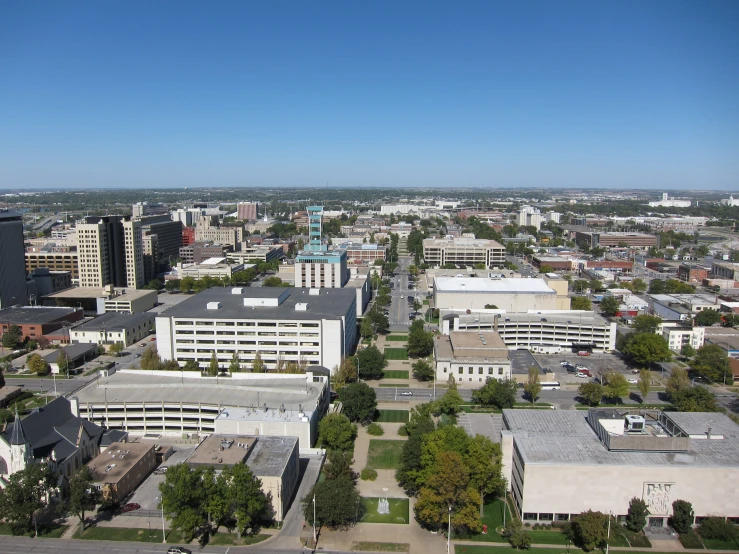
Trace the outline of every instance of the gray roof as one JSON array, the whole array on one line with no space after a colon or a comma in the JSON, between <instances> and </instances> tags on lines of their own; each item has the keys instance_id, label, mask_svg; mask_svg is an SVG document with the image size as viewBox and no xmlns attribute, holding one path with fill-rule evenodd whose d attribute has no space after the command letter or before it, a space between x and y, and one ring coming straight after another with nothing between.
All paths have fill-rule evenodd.
<instances>
[{"instance_id":1,"label":"gray roof","mask_svg":"<svg viewBox=\"0 0 739 554\"><path fill-rule=\"evenodd\" d=\"M259 436L246 461L247 465L257 477L265 476L281 476L290 459L290 455L296 447L298 441L298 437L283 436Z\"/></svg>"},{"instance_id":2,"label":"gray roof","mask_svg":"<svg viewBox=\"0 0 739 554\"><path fill-rule=\"evenodd\" d=\"M319 295L311 295L309 288L244 287L241 294L232 293L234 287L219 287L206 290L163 311L158 317L218 319L282 319L307 320L338 319L355 310L356 294L355 289L319 289ZM243 298L270 299L279 298L286 290L289 294L279 306L247 307L243 305ZM216 310L206 309L209 302L221 302L221 308ZM307 311L297 311L295 305L299 303L307 303L308 307Z\"/></svg>"},{"instance_id":3,"label":"gray roof","mask_svg":"<svg viewBox=\"0 0 739 554\"><path fill-rule=\"evenodd\" d=\"M52 322L58 320L75 312L75 309L63 307L11 307L0 311L0 320L14 324L40 324Z\"/></svg>"},{"instance_id":4,"label":"gray roof","mask_svg":"<svg viewBox=\"0 0 739 554\"><path fill-rule=\"evenodd\" d=\"M116 312L107 312L99 316L74 328L75 331L83 331L92 332L105 330L109 332L116 331L122 331L154 319L154 313L145 312L134 314L128 314Z\"/></svg>"},{"instance_id":5,"label":"gray roof","mask_svg":"<svg viewBox=\"0 0 739 554\"><path fill-rule=\"evenodd\" d=\"M687 452L609 451L601 442L586 420L587 412L578 410L524 410L511 409L503 411L504 429L509 429L513 435L515 443L525 463L558 465L571 464L575 465L672 466L687 465L697 467L739 467L739 427L721 413L690 414L686 413L669 413L665 416L698 430L696 434L706 432L705 423L710 419L717 434L724 430L724 438L715 440L701 439L692 439Z\"/></svg>"},{"instance_id":6,"label":"gray roof","mask_svg":"<svg viewBox=\"0 0 739 554\"><path fill-rule=\"evenodd\" d=\"M85 356L94 352L98 349L98 344L86 343L74 343L55 350L42 358L49 363L55 363L61 352L64 351L67 355L70 361L74 361L78 358Z\"/></svg>"}]
</instances>

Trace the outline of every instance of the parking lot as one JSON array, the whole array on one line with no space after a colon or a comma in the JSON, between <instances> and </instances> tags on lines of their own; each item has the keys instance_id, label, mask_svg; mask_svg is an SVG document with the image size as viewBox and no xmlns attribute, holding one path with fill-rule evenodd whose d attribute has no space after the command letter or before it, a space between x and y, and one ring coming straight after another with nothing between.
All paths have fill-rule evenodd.
<instances>
[{"instance_id":1,"label":"parking lot","mask_svg":"<svg viewBox=\"0 0 739 554\"><path fill-rule=\"evenodd\" d=\"M595 353L588 356L579 356L573 353L566 353L564 354L540 355L535 356L542 368L548 368L553 371L557 381L564 384L581 384L587 380L582 378L578 378L575 373L567 373L566 369L560 365L560 362L567 361L574 365L582 365L589 369L594 378L597 377L600 371L606 372L615 371L622 374L628 379L638 377L632 373L632 369L622 358L614 354Z\"/></svg>"},{"instance_id":2,"label":"parking lot","mask_svg":"<svg viewBox=\"0 0 739 554\"><path fill-rule=\"evenodd\" d=\"M159 488L159 484L165 481L165 474L159 474L151 473L136 490L130 499L126 499L126 503L136 503L140 505L142 511L147 510L156 510L159 502L156 498L160 495ZM160 467L168 467L185 461L195 449L196 445L176 445L174 453L166 460L162 463Z\"/></svg>"}]
</instances>

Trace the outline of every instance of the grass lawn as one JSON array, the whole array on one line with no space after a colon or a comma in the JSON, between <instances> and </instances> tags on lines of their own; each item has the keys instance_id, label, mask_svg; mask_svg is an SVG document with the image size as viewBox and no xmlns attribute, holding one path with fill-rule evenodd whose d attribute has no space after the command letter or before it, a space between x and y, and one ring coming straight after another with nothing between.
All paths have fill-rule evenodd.
<instances>
[{"instance_id":1,"label":"grass lawn","mask_svg":"<svg viewBox=\"0 0 739 554\"><path fill-rule=\"evenodd\" d=\"M45 538L60 538L67 529L68 526L63 525L58 527L39 529L39 536ZM12 535L11 526L7 523L0 523L0 535L5 535L9 536ZM31 530L23 535L31 537L35 536L35 531Z\"/></svg>"},{"instance_id":2,"label":"grass lawn","mask_svg":"<svg viewBox=\"0 0 739 554\"><path fill-rule=\"evenodd\" d=\"M388 360L408 360L408 356L406 348L385 348L384 353Z\"/></svg>"},{"instance_id":3,"label":"grass lawn","mask_svg":"<svg viewBox=\"0 0 739 554\"><path fill-rule=\"evenodd\" d=\"M501 413L501 410L497 410L493 408L482 407L478 406L470 405L459 405L463 412L468 413Z\"/></svg>"},{"instance_id":4,"label":"grass lawn","mask_svg":"<svg viewBox=\"0 0 739 554\"><path fill-rule=\"evenodd\" d=\"M406 388L410 387L410 383L399 383L393 384L385 383L381 383L377 386L381 387L392 388Z\"/></svg>"},{"instance_id":5,"label":"grass lawn","mask_svg":"<svg viewBox=\"0 0 739 554\"><path fill-rule=\"evenodd\" d=\"M399 462L402 448L406 441L398 440L393 440L371 439L369 443L369 447L367 463L366 467L374 469L395 469L399 467Z\"/></svg>"},{"instance_id":6,"label":"grass lawn","mask_svg":"<svg viewBox=\"0 0 739 554\"><path fill-rule=\"evenodd\" d=\"M481 520L482 525L487 525L488 533L486 534L473 535L467 538L470 540L501 543L507 543L507 539L505 539L498 534L495 529L503 526L503 509L504 503L502 499L498 499L484 505L484 514ZM509 521L512 515L509 507L506 516L506 521Z\"/></svg>"},{"instance_id":7,"label":"grass lawn","mask_svg":"<svg viewBox=\"0 0 739 554\"><path fill-rule=\"evenodd\" d=\"M385 370L383 373L383 378L390 379L409 379L409 370Z\"/></svg>"},{"instance_id":8,"label":"grass lawn","mask_svg":"<svg viewBox=\"0 0 739 554\"><path fill-rule=\"evenodd\" d=\"M351 546L352 551L390 552L410 552L410 543L404 543L374 542L362 541L358 542L354 541Z\"/></svg>"},{"instance_id":9,"label":"grass lawn","mask_svg":"<svg viewBox=\"0 0 739 554\"><path fill-rule=\"evenodd\" d=\"M405 342L408 340L408 335L389 335L385 337L387 342L388 341Z\"/></svg>"},{"instance_id":10,"label":"grass lawn","mask_svg":"<svg viewBox=\"0 0 739 554\"><path fill-rule=\"evenodd\" d=\"M407 423L409 420L409 410L395 410L383 409L379 410L379 414L376 421L380 423Z\"/></svg>"},{"instance_id":11,"label":"grass lawn","mask_svg":"<svg viewBox=\"0 0 739 554\"><path fill-rule=\"evenodd\" d=\"M706 549L721 550L735 550L739 549L739 543L736 541L724 541L717 539L702 539L704 545Z\"/></svg>"},{"instance_id":12,"label":"grass lawn","mask_svg":"<svg viewBox=\"0 0 739 554\"><path fill-rule=\"evenodd\" d=\"M88 540L105 540L114 541L141 542L162 543L162 529L126 528L100 527L90 527L81 534L77 533L74 538ZM168 542L182 542L182 535L177 531L168 531L166 538Z\"/></svg>"},{"instance_id":13,"label":"grass lawn","mask_svg":"<svg viewBox=\"0 0 739 554\"><path fill-rule=\"evenodd\" d=\"M245 536L238 540L236 533L220 532L212 536L209 541L208 545L250 545L258 543L270 537L268 534L260 534L253 536Z\"/></svg>"},{"instance_id":14,"label":"grass lawn","mask_svg":"<svg viewBox=\"0 0 739 554\"><path fill-rule=\"evenodd\" d=\"M362 497L363 515L361 519L361 523L378 523L409 524L409 499L405 498L398 499L394 498L387 498L390 512L387 514L381 514L377 512L378 504L380 499L376 497Z\"/></svg>"}]
</instances>

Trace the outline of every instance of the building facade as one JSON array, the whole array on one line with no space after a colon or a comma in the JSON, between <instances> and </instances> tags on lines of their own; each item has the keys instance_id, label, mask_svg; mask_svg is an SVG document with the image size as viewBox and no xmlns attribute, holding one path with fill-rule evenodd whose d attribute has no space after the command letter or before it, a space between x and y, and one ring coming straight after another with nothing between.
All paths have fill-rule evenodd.
<instances>
[{"instance_id":1,"label":"building facade","mask_svg":"<svg viewBox=\"0 0 739 554\"><path fill-rule=\"evenodd\" d=\"M433 289L435 307L441 309L472 309L490 306L508 312L524 312L530 310L568 310L570 306L567 281L555 275L543 279L521 278L436 277Z\"/></svg>"},{"instance_id":2,"label":"building facade","mask_svg":"<svg viewBox=\"0 0 739 554\"><path fill-rule=\"evenodd\" d=\"M347 253L343 250L337 251L309 252L305 251L298 254L295 260L294 266L296 287L323 288L342 288L349 279L349 272L347 268Z\"/></svg>"},{"instance_id":3,"label":"building facade","mask_svg":"<svg viewBox=\"0 0 739 554\"><path fill-rule=\"evenodd\" d=\"M254 202L239 202L237 205L237 219L242 220L254 220L258 219L258 203Z\"/></svg>"},{"instance_id":4,"label":"building facade","mask_svg":"<svg viewBox=\"0 0 739 554\"><path fill-rule=\"evenodd\" d=\"M432 238L423 240L424 256L425 263L437 268L449 263L460 265L473 266L477 264L484 264L487 269L493 266L502 266L506 260L506 251L504 246L493 240L464 238L444 239L437 239Z\"/></svg>"},{"instance_id":5,"label":"building facade","mask_svg":"<svg viewBox=\"0 0 739 554\"><path fill-rule=\"evenodd\" d=\"M117 287L125 287L138 288L144 285L143 239L141 223L119 216L107 216L103 217L89 217L77 223L78 247L78 266L80 287L101 287L111 284Z\"/></svg>"},{"instance_id":6,"label":"building facade","mask_svg":"<svg viewBox=\"0 0 739 554\"><path fill-rule=\"evenodd\" d=\"M78 255L77 250L64 252L48 251L25 252L25 272L29 273L37 269L46 268L52 271L66 271L70 272L72 280L76 282L79 278Z\"/></svg>"},{"instance_id":7,"label":"building facade","mask_svg":"<svg viewBox=\"0 0 739 554\"><path fill-rule=\"evenodd\" d=\"M108 502L119 503L135 490L146 478L156 466L156 461L154 445L149 443L135 443L113 442L104 451L87 464L89 470L92 477L92 486L101 492L103 500Z\"/></svg>"},{"instance_id":8,"label":"building facade","mask_svg":"<svg viewBox=\"0 0 739 554\"><path fill-rule=\"evenodd\" d=\"M128 346L149 336L154 324L155 317L153 313L147 312L135 314L108 312L70 330L70 337L73 342L82 343L91 343L105 345L119 343Z\"/></svg>"},{"instance_id":9,"label":"building facade","mask_svg":"<svg viewBox=\"0 0 739 554\"><path fill-rule=\"evenodd\" d=\"M22 215L18 212L6 210L0 210L0 309L17 304L26 305L28 298L26 283L24 240Z\"/></svg>"},{"instance_id":10,"label":"building facade","mask_svg":"<svg viewBox=\"0 0 739 554\"><path fill-rule=\"evenodd\" d=\"M509 349L497 333L488 331L470 332L453 331L446 335L438 336L434 343L434 355L436 367L436 379L443 383L447 383L451 375L460 387L480 388L489 377L498 380L511 379L511 362L509 356Z\"/></svg>"}]
</instances>

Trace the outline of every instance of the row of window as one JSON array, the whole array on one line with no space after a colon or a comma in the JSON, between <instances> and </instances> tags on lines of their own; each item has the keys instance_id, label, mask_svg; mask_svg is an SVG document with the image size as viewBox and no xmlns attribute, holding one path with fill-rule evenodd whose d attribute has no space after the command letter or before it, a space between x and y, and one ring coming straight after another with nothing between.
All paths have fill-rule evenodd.
<instances>
[{"instance_id":1,"label":"row of window","mask_svg":"<svg viewBox=\"0 0 739 554\"><path fill-rule=\"evenodd\" d=\"M309 323L283 322L279 322L257 321L223 321L201 320L195 321L175 320L175 326L204 326L227 327L258 327L303 328L318 328L320 323Z\"/></svg>"}]
</instances>

